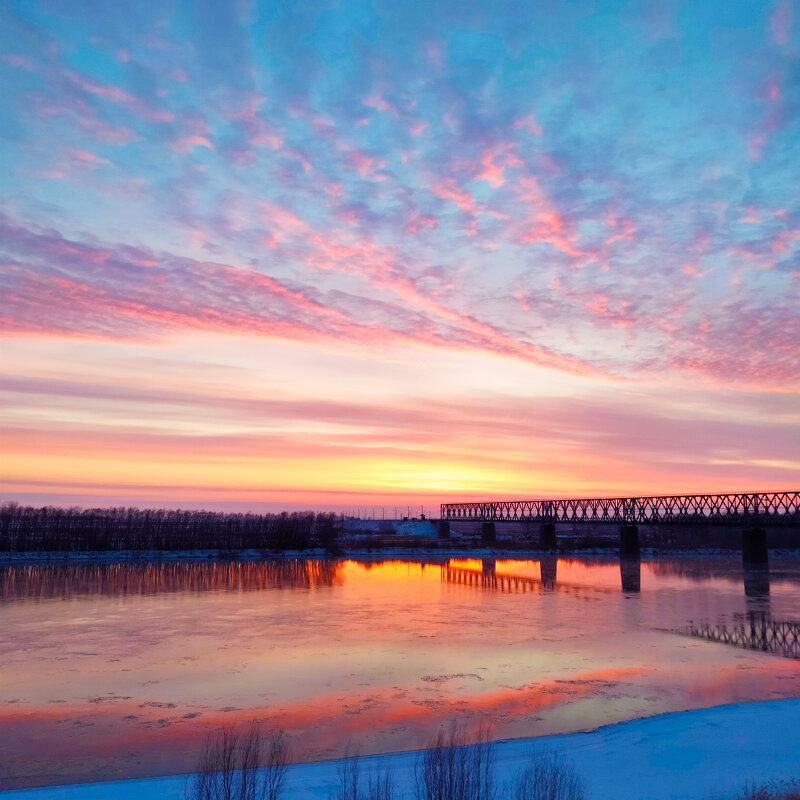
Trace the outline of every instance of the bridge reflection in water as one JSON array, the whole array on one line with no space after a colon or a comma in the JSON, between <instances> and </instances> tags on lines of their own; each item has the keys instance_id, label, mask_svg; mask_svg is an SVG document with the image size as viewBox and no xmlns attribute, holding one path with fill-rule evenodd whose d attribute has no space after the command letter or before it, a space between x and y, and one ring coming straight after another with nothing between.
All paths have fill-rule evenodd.
<instances>
[{"instance_id":1,"label":"bridge reflection in water","mask_svg":"<svg viewBox=\"0 0 800 800\"><path fill-rule=\"evenodd\" d=\"M614 591L607 586L600 587L573 583L564 583L557 580L558 557L554 555L543 555L540 559L540 578L510 574L497 573L496 560L491 558L481 559L481 570L448 564L442 566L442 582L463 585L508 593L534 591L562 591L574 594L589 592L609 593ZM744 592L749 601L768 601L770 593L770 572L767 566L751 569L743 569ZM641 593L641 561L638 557L620 556L619 563L621 592L626 595L636 595ZM679 569L674 573L682 576L705 575L702 564L691 565L698 568L696 572ZM671 574L664 568L670 566L651 561L651 569L657 574Z\"/></svg>"},{"instance_id":2,"label":"bridge reflection in water","mask_svg":"<svg viewBox=\"0 0 800 800\"><path fill-rule=\"evenodd\" d=\"M767 612L749 612L745 614L735 615L732 623L690 625L675 632L691 637L728 645L744 649L766 652L792 659L800 659L800 623L794 622L772 620Z\"/></svg>"},{"instance_id":3,"label":"bridge reflection in water","mask_svg":"<svg viewBox=\"0 0 800 800\"><path fill-rule=\"evenodd\" d=\"M481 570L447 564L441 566L441 578L443 583L466 586L505 593L543 592L557 591L578 596L597 592L611 594L614 590L606 586L595 586L557 581L557 572L558 558L554 556L543 556L540 561L540 578L522 575L498 573L495 559L487 558L481 559ZM639 582L638 561L636 561L636 588L632 591L638 591ZM626 579L623 575L623 591L626 584Z\"/></svg>"}]
</instances>

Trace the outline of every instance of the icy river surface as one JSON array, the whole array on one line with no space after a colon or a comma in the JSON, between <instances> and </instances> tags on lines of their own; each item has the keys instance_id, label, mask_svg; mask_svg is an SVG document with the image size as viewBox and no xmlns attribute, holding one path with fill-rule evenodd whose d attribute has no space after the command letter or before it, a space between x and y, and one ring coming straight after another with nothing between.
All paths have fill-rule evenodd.
<instances>
[{"instance_id":1,"label":"icy river surface","mask_svg":"<svg viewBox=\"0 0 800 800\"><path fill-rule=\"evenodd\" d=\"M659 713L726 703L800 696L800 557L772 556L769 572L744 574L740 556L689 556L632 561L604 558L377 560L297 560L196 563L0 566L0 789L192 771L206 733L220 724L258 720L289 732L296 761L339 757L347 745L363 754L424 747L439 724L452 718L490 723L496 739L566 732Z\"/></svg>"}]
</instances>

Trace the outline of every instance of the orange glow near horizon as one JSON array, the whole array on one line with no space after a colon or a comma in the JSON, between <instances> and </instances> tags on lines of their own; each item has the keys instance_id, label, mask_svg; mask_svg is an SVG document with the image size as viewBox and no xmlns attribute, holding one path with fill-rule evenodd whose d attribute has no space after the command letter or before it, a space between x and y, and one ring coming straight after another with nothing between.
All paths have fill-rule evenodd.
<instances>
[{"instance_id":1,"label":"orange glow near horizon","mask_svg":"<svg viewBox=\"0 0 800 800\"><path fill-rule=\"evenodd\" d=\"M735 34L716 44L716 14L691 19L669 12L655 27L647 12L573 14L537 4L521 13L513 3L481 18L477 39L460 3L447 3L432 21L426 5L390 4L377 16L346 3L328 9L322 30L314 15L274 29L236 3L216 3L213 18L188 20L173 3L161 15L127 19L124 34L89 4L79 4L68 25L30 3L12 0L16 8L0 67L10 125L3 147L5 198L0 213L0 500L27 504L177 506L242 511L426 506L462 499L778 490L800 486L800 209L793 87L796 51L787 0L777 0L772 16L757 3L738 3ZM662 24L688 43L700 66L676 74L669 58L643 63ZM605 98L584 121L583 94ZM542 51L542 35L565 46ZM367 49L340 47L350 37Z\"/></svg>"},{"instance_id":2,"label":"orange glow near horizon","mask_svg":"<svg viewBox=\"0 0 800 800\"><path fill-rule=\"evenodd\" d=\"M205 334L179 338L166 350L127 343L73 342L61 344L61 373L53 371L51 344L42 340L19 343L0 388L4 395L0 488L3 500L70 505L146 505L223 507L233 510L296 508L364 509L424 506L429 514L441 502L492 497L561 496L780 488L796 483L800 464L786 441L795 421L787 398L783 415L755 406L733 418L712 388L661 390L643 383L634 392L630 384L573 376L499 355L436 352L434 378L415 350L394 349L391 360L378 362L368 351L335 354L297 343L261 343ZM209 365L193 365L197 346L208 351ZM272 367L268 375L260 366L267 355ZM349 379L332 379L337 371Z\"/></svg>"}]
</instances>

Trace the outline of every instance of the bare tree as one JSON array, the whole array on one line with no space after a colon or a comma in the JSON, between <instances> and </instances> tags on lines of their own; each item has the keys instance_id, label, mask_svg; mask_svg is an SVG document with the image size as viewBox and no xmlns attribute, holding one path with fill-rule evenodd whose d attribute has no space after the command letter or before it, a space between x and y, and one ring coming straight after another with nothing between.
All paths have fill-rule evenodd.
<instances>
[{"instance_id":1,"label":"bare tree","mask_svg":"<svg viewBox=\"0 0 800 800\"><path fill-rule=\"evenodd\" d=\"M289 753L288 738L283 731L271 731L265 735L255 721L246 730L223 726L208 736L196 773L191 779L187 787L187 800L279 800L283 793Z\"/></svg>"},{"instance_id":2,"label":"bare tree","mask_svg":"<svg viewBox=\"0 0 800 800\"><path fill-rule=\"evenodd\" d=\"M454 722L449 727L441 728L429 746L421 755L416 767L416 800L493 800L496 796L494 781L494 746L487 728L481 726L474 743L469 744L465 727Z\"/></svg>"},{"instance_id":3,"label":"bare tree","mask_svg":"<svg viewBox=\"0 0 800 800\"><path fill-rule=\"evenodd\" d=\"M377 768L369 773L366 790L361 800L394 800L395 794L395 789L391 773L389 769L379 762Z\"/></svg>"},{"instance_id":4,"label":"bare tree","mask_svg":"<svg viewBox=\"0 0 800 800\"><path fill-rule=\"evenodd\" d=\"M746 783L739 792L734 795L732 800L800 800L800 780L796 779L782 780L778 779L770 781L764 784L755 784L751 782Z\"/></svg>"},{"instance_id":5,"label":"bare tree","mask_svg":"<svg viewBox=\"0 0 800 800\"><path fill-rule=\"evenodd\" d=\"M273 730L267 738L262 751L261 765L263 790L261 796L265 800L278 800L283 793L290 749L288 736L283 730Z\"/></svg>"},{"instance_id":6,"label":"bare tree","mask_svg":"<svg viewBox=\"0 0 800 800\"><path fill-rule=\"evenodd\" d=\"M358 753L352 751L349 742L344 756L337 765L337 775L338 783L336 791L333 796L332 800L359 800L360 780L360 759Z\"/></svg>"},{"instance_id":7,"label":"bare tree","mask_svg":"<svg viewBox=\"0 0 800 800\"><path fill-rule=\"evenodd\" d=\"M48 506L39 508L28 507L13 503L2 503L0 507L0 552L56 552L172 551L204 549L232 551L254 549L303 550L313 546L334 549L341 533L341 523L334 514L308 511L265 515L167 509L109 508L82 509L77 507L67 509Z\"/></svg>"},{"instance_id":8,"label":"bare tree","mask_svg":"<svg viewBox=\"0 0 800 800\"><path fill-rule=\"evenodd\" d=\"M348 743L344 758L337 764L337 787L330 800L393 800L395 793L394 786L391 774L382 761L378 761L376 765L372 765L365 779L366 786L362 791L362 765L358 753L352 752Z\"/></svg>"},{"instance_id":9,"label":"bare tree","mask_svg":"<svg viewBox=\"0 0 800 800\"><path fill-rule=\"evenodd\" d=\"M552 751L533 751L526 766L518 775L514 784L514 800L585 800L586 796L585 786L573 763L564 757Z\"/></svg>"}]
</instances>

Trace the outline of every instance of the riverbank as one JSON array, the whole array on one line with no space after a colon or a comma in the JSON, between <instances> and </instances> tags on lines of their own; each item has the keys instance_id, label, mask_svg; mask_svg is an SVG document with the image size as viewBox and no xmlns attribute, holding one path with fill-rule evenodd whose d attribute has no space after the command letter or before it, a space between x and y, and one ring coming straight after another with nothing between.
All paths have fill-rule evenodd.
<instances>
[{"instance_id":1,"label":"riverbank","mask_svg":"<svg viewBox=\"0 0 800 800\"><path fill-rule=\"evenodd\" d=\"M800 698L718 706L706 709L665 714L568 734L496 742L496 765L499 784L512 779L534 747L553 750L572 760L586 783L590 800L707 800L712 795L723 797L732 795L746 783L760 784L769 781L788 781L800 776L800 731L796 724L800 708ZM2 800L128 800L145 797L155 800L184 800L186 776L179 775L138 780L84 784L2 792ZM336 787L338 760L292 766L288 773L285 797L294 800L324 800ZM414 769L419 755L417 751L362 758L362 768L366 771L379 762L389 768L400 791L398 799L413 797Z\"/></svg>"}]
</instances>

